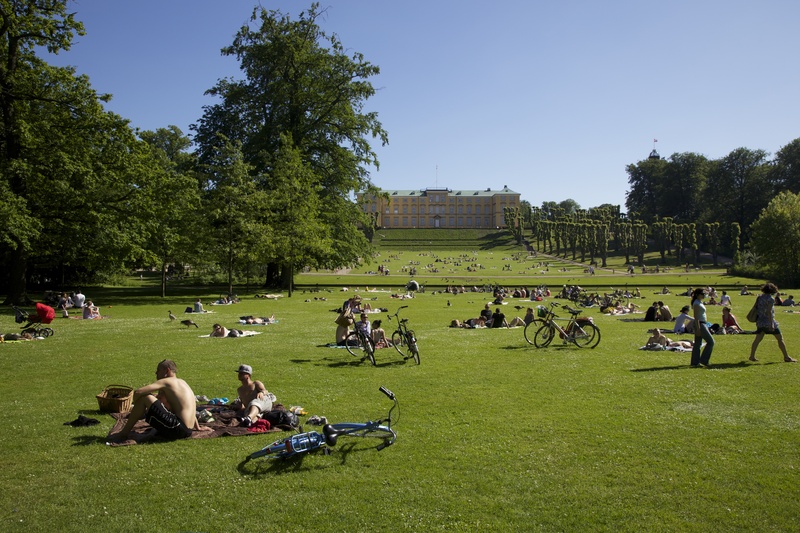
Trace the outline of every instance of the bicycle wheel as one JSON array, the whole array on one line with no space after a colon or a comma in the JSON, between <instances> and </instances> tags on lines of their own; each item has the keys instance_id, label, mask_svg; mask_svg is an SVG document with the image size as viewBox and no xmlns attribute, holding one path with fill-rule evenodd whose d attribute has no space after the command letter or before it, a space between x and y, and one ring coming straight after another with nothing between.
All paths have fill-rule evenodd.
<instances>
[{"instance_id":1,"label":"bicycle wheel","mask_svg":"<svg viewBox=\"0 0 800 533\"><path fill-rule=\"evenodd\" d=\"M400 355L405 357L405 353L406 343L404 336L400 330L395 330L392 334L391 340L393 345L396 350Z\"/></svg>"},{"instance_id":2,"label":"bicycle wheel","mask_svg":"<svg viewBox=\"0 0 800 533\"><path fill-rule=\"evenodd\" d=\"M575 325L573 330L574 336L572 339L577 346L584 348L594 348L599 344L601 335L598 327L590 322L581 326Z\"/></svg>"},{"instance_id":3,"label":"bicycle wheel","mask_svg":"<svg viewBox=\"0 0 800 533\"><path fill-rule=\"evenodd\" d=\"M538 348L542 348L547 347L551 343L553 339L556 334L555 328L549 325L544 325L537 330L534 336L534 345Z\"/></svg>"},{"instance_id":4,"label":"bicycle wheel","mask_svg":"<svg viewBox=\"0 0 800 533\"><path fill-rule=\"evenodd\" d=\"M54 334L54 330L50 328L44 328L41 330L42 336L46 338L51 336Z\"/></svg>"},{"instance_id":5,"label":"bicycle wheel","mask_svg":"<svg viewBox=\"0 0 800 533\"><path fill-rule=\"evenodd\" d=\"M365 350L366 356L372 365L376 367L375 354L375 346L374 342L371 337L365 337L364 352Z\"/></svg>"},{"instance_id":6,"label":"bicycle wheel","mask_svg":"<svg viewBox=\"0 0 800 533\"><path fill-rule=\"evenodd\" d=\"M542 320L538 319L535 319L529 323L525 325L523 332L525 340L531 345L534 345L534 337L539 328L541 327L546 323Z\"/></svg>"},{"instance_id":7,"label":"bicycle wheel","mask_svg":"<svg viewBox=\"0 0 800 533\"><path fill-rule=\"evenodd\" d=\"M345 345L348 352L352 355L361 358L362 360L366 358L369 359L371 364L375 366L374 351L374 345L370 337L363 337L354 331L349 334L346 338ZM369 346L365 348L365 342L369 344Z\"/></svg>"}]
</instances>

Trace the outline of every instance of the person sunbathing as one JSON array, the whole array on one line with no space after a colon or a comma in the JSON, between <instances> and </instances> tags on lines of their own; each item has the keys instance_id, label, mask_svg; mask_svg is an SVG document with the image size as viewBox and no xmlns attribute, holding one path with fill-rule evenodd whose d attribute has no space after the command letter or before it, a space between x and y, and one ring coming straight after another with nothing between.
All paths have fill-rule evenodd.
<instances>
[{"instance_id":1,"label":"person sunbathing","mask_svg":"<svg viewBox=\"0 0 800 533\"><path fill-rule=\"evenodd\" d=\"M276 321L274 313L270 317L266 318L262 317L248 316L241 317L240 320L244 321L247 324L254 324L261 325L275 323Z\"/></svg>"},{"instance_id":2,"label":"person sunbathing","mask_svg":"<svg viewBox=\"0 0 800 533\"><path fill-rule=\"evenodd\" d=\"M211 327L213 328L210 337L224 337L228 336L229 332L227 329L219 324L215 324Z\"/></svg>"},{"instance_id":3,"label":"person sunbathing","mask_svg":"<svg viewBox=\"0 0 800 533\"><path fill-rule=\"evenodd\" d=\"M675 341L665 336L657 327L653 331L653 335L647 340L646 347L649 348L659 347L665 348L678 347L686 349L691 349L693 345L691 341L679 340L681 341Z\"/></svg>"}]
</instances>

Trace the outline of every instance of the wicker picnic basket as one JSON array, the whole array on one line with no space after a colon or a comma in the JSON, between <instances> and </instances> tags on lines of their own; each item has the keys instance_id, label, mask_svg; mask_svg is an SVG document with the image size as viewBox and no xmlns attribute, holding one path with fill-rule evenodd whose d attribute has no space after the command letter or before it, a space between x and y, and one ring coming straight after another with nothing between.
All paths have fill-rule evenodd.
<instances>
[{"instance_id":1,"label":"wicker picnic basket","mask_svg":"<svg viewBox=\"0 0 800 533\"><path fill-rule=\"evenodd\" d=\"M133 397L133 388L122 385L107 385L100 394L96 396L98 401L100 411L114 413L124 413L130 411Z\"/></svg>"}]
</instances>

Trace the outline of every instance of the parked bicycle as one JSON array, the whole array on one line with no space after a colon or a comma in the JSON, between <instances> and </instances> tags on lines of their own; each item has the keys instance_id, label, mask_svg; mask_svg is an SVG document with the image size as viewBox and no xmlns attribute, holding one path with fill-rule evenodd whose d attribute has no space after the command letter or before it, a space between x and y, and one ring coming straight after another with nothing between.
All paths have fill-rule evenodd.
<instances>
[{"instance_id":1,"label":"parked bicycle","mask_svg":"<svg viewBox=\"0 0 800 533\"><path fill-rule=\"evenodd\" d=\"M545 320L547 317L549 310L543 305L537 305L535 309L535 314L533 319L525 325L523 332L524 338L530 345L534 345L534 337L539 328L545 325Z\"/></svg>"},{"instance_id":2,"label":"parked bicycle","mask_svg":"<svg viewBox=\"0 0 800 533\"><path fill-rule=\"evenodd\" d=\"M565 345L568 341L579 347L594 348L599 344L601 336L599 328L588 318L578 318L582 311L565 306L561 306L571 314L567 327L562 328L556 321L557 316L553 310L560 304L553 301L545 319L545 325L539 328L534 335L534 344L538 349L550 345L554 338L559 335Z\"/></svg>"},{"instance_id":3,"label":"parked bicycle","mask_svg":"<svg viewBox=\"0 0 800 533\"><path fill-rule=\"evenodd\" d=\"M392 413L397 408L399 413L399 405L394 393L382 386L378 389L394 402L385 419L378 420L361 423L346 423L326 424L322 429L322 434L315 431L296 434L276 441L269 445L249 455L247 461L261 457L267 457L271 459L286 459L297 455L322 449L325 454L331 453L329 447L335 446L340 437L372 437L382 439L382 443L377 446L377 450L379 451L393 444L398 436L392 427ZM395 424L399 418L399 414L394 419Z\"/></svg>"},{"instance_id":4,"label":"parked bicycle","mask_svg":"<svg viewBox=\"0 0 800 533\"><path fill-rule=\"evenodd\" d=\"M399 319L399 312L409 306L401 306L394 315L388 315L390 322L393 317L398 321L398 328L392 333L391 340L394 347L397 351L405 360L413 358L416 363L420 365L420 356L415 333L413 330L409 329L407 324L408 318Z\"/></svg>"},{"instance_id":5,"label":"parked bicycle","mask_svg":"<svg viewBox=\"0 0 800 533\"><path fill-rule=\"evenodd\" d=\"M361 361L368 359L373 366L376 366L375 355L375 345L372 339L367 333L356 326L354 331L350 332L345 340L345 345L348 352L352 355L357 357L361 357Z\"/></svg>"}]
</instances>

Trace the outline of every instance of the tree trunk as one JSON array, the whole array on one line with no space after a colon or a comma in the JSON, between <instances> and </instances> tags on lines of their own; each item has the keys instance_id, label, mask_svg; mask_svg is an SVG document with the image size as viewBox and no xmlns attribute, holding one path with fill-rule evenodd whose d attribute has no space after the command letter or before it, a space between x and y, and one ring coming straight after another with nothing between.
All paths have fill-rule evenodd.
<instances>
[{"instance_id":1,"label":"tree trunk","mask_svg":"<svg viewBox=\"0 0 800 533\"><path fill-rule=\"evenodd\" d=\"M9 257L8 288L8 295L3 305L29 305L34 302L28 297L26 280L27 276L27 264L28 254L22 243L18 242L16 249L12 250Z\"/></svg>"}]
</instances>

